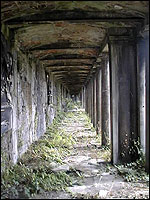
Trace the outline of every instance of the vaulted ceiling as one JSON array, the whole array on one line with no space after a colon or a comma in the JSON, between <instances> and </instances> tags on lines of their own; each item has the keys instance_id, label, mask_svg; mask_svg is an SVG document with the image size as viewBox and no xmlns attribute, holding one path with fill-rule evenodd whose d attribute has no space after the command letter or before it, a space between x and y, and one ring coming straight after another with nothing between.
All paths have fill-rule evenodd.
<instances>
[{"instance_id":1,"label":"vaulted ceiling","mask_svg":"<svg viewBox=\"0 0 150 200\"><path fill-rule=\"evenodd\" d=\"M27 52L33 55L47 71L52 73L58 81L62 82L72 93L78 93L85 82L91 70L97 61L99 55L105 48L104 48L107 42L107 33L109 28L114 27L131 27L139 29L145 24L148 19L149 7L149 1L1 1L1 23L6 25L14 34L15 40L18 46L23 52Z\"/></svg>"}]
</instances>

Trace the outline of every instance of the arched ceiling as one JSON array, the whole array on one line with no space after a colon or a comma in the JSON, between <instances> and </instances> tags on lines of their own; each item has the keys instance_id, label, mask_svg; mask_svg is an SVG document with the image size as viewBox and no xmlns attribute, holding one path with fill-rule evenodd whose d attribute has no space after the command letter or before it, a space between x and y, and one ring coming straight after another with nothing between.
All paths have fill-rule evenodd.
<instances>
[{"instance_id":1,"label":"arched ceiling","mask_svg":"<svg viewBox=\"0 0 150 200\"><path fill-rule=\"evenodd\" d=\"M107 40L106 41L107 32L110 27L131 27L139 29L145 22L148 18L149 8L149 1L1 1L1 23L4 24L14 33L15 41L20 49L33 55L41 64L41 66L45 67L46 71L54 74L55 78L61 82L73 93L78 93L86 80L88 75L96 62L99 55L105 47Z\"/></svg>"}]
</instances>

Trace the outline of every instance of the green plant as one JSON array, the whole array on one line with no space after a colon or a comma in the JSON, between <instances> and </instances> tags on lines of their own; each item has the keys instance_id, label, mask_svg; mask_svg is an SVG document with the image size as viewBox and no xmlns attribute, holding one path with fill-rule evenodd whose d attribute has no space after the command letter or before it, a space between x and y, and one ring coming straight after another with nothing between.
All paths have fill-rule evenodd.
<instances>
[{"instance_id":1,"label":"green plant","mask_svg":"<svg viewBox=\"0 0 150 200\"><path fill-rule=\"evenodd\" d=\"M1 193L1 198L18 198L20 194L26 198L28 198L33 195L38 193L41 189L46 190L65 190L66 186L72 185L72 174L68 174L65 172L60 172L54 173L52 170L51 163L55 163L57 165L63 164L63 160L66 156L70 154L69 148L74 144L74 140L72 136L65 133L64 129L59 129L60 122L65 118L65 114L63 112L59 112L54 120L52 126L48 127L46 133L37 141L32 144L27 151L18 162L16 165L6 168L1 177L2 182Z\"/></svg>"},{"instance_id":2,"label":"green plant","mask_svg":"<svg viewBox=\"0 0 150 200\"><path fill-rule=\"evenodd\" d=\"M72 99L71 98L67 98L63 101L65 101L65 105L66 111L71 110L75 108L75 105Z\"/></svg>"},{"instance_id":3,"label":"green plant","mask_svg":"<svg viewBox=\"0 0 150 200\"><path fill-rule=\"evenodd\" d=\"M145 157L141 148L139 139L139 137L137 141L133 140L133 146L130 148L129 153L129 154L133 151L137 153L138 155L137 154L138 160L137 158L134 162L128 163L121 165L115 165L115 166L118 170L119 174L121 174L125 180L129 182L133 181L136 182L141 181L148 182L149 180L149 174L145 172Z\"/></svg>"}]
</instances>

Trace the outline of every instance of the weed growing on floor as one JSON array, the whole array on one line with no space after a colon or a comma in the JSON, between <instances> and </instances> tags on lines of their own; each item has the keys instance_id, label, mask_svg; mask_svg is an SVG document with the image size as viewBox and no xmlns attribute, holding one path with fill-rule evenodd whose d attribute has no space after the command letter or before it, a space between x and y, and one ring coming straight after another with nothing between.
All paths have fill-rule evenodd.
<instances>
[{"instance_id":1,"label":"weed growing on floor","mask_svg":"<svg viewBox=\"0 0 150 200\"><path fill-rule=\"evenodd\" d=\"M40 165L36 168L31 168L20 162L16 165L7 169L7 171L3 174L2 179L2 192L1 196L3 199L6 198L11 198L9 199L18 198L20 194L21 195L25 196L24 197L28 198L32 195L37 194L42 189L47 191L54 190L61 190L70 185L72 181L70 176L63 172L53 173L50 169Z\"/></svg>"},{"instance_id":2,"label":"weed growing on floor","mask_svg":"<svg viewBox=\"0 0 150 200\"><path fill-rule=\"evenodd\" d=\"M65 106L63 107L65 107L65 111L71 110L79 108L81 108L81 103L76 101L75 102L71 99L70 98L66 98L64 101Z\"/></svg>"},{"instance_id":3,"label":"weed growing on floor","mask_svg":"<svg viewBox=\"0 0 150 200\"><path fill-rule=\"evenodd\" d=\"M138 141L134 141L134 149L136 149L138 154L138 159L134 162L129 163L121 165L115 165L115 166L118 170L119 174L121 174L126 181L129 182L145 182L149 183L149 175L145 170L145 157L143 153L143 150L141 149L139 139ZM130 151L129 152L130 154Z\"/></svg>"},{"instance_id":4,"label":"weed growing on floor","mask_svg":"<svg viewBox=\"0 0 150 200\"><path fill-rule=\"evenodd\" d=\"M3 199L8 198L19 198L19 194L22 197L28 198L40 192L40 190L50 191L55 190L65 190L67 186L71 186L73 178L71 174L67 174L66 172L53 172L52 168L56 167L63 163L63 159L70 154L69 148L74 144L75 140L62 129L58 129L59 125L61 121L65 115L63 113L59 113L55 119L53 123L47 130L44 136L43 136L37 141L32 144L27 151L18 162L16 165L7 168L4 172L1 177L2 182L1 191L1 196Z\"/></svg>"},{"instance_id":5,"label":"weed growing on floor","mask_svg":"<svg viewBox=\"0 0 150 200\"><path fill-rule=\"evenodd\" d=\"M110 147L106 146L103 146L102 148L101 146L100 153L99 152L100 156L99 157L107 162L110 162L111 160L111 151Z\"/></svg>"}]
</instances>

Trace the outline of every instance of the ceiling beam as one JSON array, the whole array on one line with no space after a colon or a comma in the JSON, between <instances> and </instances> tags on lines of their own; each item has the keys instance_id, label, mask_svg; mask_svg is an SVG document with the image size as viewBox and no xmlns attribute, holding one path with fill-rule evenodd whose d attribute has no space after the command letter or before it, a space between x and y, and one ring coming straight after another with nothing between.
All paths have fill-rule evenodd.
<instances>
[{"instance_id":1,"label":"ceiling beam","mask_svg":"<svg viewBox=\"0 0 150 200\"><path fill-rule=\"evenodd\" d=\"M56 60L46 60L40 61L42 65L46 67L51 66L60 66L58 65L63 66L63 65L66 66L70 65L72 66L81 65L79 66L84 65L92 65L93 63L96 59L61 59L63 60L59 59L54 59Z\"/></svg>"},{"instance_id":2,"label":"ceiling beam","mask_svg":"<svg viewBox=\"0 0 150 200\"><path fill-rule=\"evenodd\" d=\"M94 55L88 56L77 54L66 54L62 55L48 55L43 58L39 59L41 58L38 59L42 61L45 60L55 60L70 59L94 59L98 56Z\"/></svg>"},{"instance_id":3,"label":"ceiling beam","mask_svg":"<svg viewBox=\"0 0 150 200\"><path fill-rule=\"evenodd\" d=\"M6 24L14 24L19 23L19 24L27 22L29 23L32 22L37 23L35 22L39 21L43 23L43 21L47 22L58 21L68 21L73 22L96 21L100 22L107 21L120 21L120 20L124 21L133 20L133 21L140 20L143 18L144 18L144 13L143 16L134 16L134 12L130 12L130 14L126 12L125 13L121 10L117 11L115 9L111 11L107 10L108 11L93 11L75 10L77 11L69 10L53 10L46 12L47 11L43 12L34 14L29 14L19 17L15 17L12 19L7 20L3 20L8 23Z\"/></svg>"},{"instance_id":4,"label":"ceiling beam","mask_svg":"<svg viewBox=\"0 0 150 200\"><path fill-rule=\"evenodd\" d=\"M57 46L59 47L55 46L56 47L49 45L50 46L47 45L43 46L45 45L38 47L37 48L35 47L36 48L29 50L32 52L42 50L78 50L78 49L82 50L83 48L83 50L90 49L96 49L96 50L100 48L99 46L90 46L86 45L88 46L78 47L73 47L69 46L71 47L65 46Z\"/></svg>"},{"instance_id":5,"label":"ceiling beam","mask_svg":"<svg viewBox=\"0 0 150 200\"><path fill-rule=\"evenodd\" d=\"M69 66L62 65L64 66L48 66L47 65L46 70L52 71L50 70L64 70L62 69L66 70L66 69L71 71L73 69L90 69L91 67L91 65L83 65L79 66L79 65L72 66L68 65Z\"/></svg>"}]
</instances>

